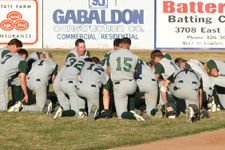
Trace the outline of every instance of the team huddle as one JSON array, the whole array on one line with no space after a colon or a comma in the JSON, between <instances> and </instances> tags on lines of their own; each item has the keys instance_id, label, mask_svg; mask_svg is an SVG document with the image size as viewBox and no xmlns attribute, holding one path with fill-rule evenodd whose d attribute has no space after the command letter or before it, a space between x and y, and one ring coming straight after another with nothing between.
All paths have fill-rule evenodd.
<instances>
[{"instance_id":1,"label":"team huddle","mask_svg":"<svg viewBox=\"0 0 225 150\"><path fill-rule=\"evenodd\" d=\"M139 121L149 120L153 116L160 119L164 116L170 119L175 119L181 113L186 113L186 122L191 122L210 117L208 111L215 112L225 108L225 62L220 60L212 59L203 62L193 59L187 60L180 58L173 59L168 53L163 53L159 50L153 50L150 55L151 58L149 62L142 61L137 55L130 51L131 41L128 37L122 39L115 39L113 43L114 49L106 54L104 59L100 60L96 57L90 57L90 53L86 49L84 40L80 39L75 41L75 49L69 52L62 63L60 70L58 70L58 65L52 58L50 53L42 51L33 52L28 57L28 52L24 49L21 41L17 39L12 39L5 48L4 46L0 51L0 111L17 112L42 112L46 114L50 114L53 119L68 116L82 118L87 116L89 122L93 121L98 118L111 118L114 116L124 119L135 119ZM143 109L136 106L138 93L144 94L145 101ZM49 99L49 84L53 84L53 89L57 99L56 101ZM12 90L12 100L9 101L8 89L10 86ZM37 103L30 105L30 103L34 98ZM35 99L32 95L35 94Z\"/></svg>"}]
</instances>

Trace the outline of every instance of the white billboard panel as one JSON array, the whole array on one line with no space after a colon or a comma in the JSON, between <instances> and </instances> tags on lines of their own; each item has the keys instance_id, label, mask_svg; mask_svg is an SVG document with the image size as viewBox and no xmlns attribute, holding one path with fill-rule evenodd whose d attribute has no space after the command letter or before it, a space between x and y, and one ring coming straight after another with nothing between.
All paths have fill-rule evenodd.
<instances>
[{"instance_id":1,"label":"white billboard panel","mask_svg":"<svg viewBox=\"0 0 225 150\"><path fill-rule=\"evenodd\" d=\"M42 0L0 0L0 12L1 16L0 21L0 45L6 45L12 38L16 38L20 39L23 43L25 48L26 47L33 48L38 48L42 47Z\"/></svg>"},{"instance_id":2,"label":"white billboard panel","mask_svg":"<svg viewBox=\"0 0 225 150\"><path fill-rule=\"evenodd\" d=\"M162 49L224 49L225 47L225 4L224 0L199 0L195 1L191 0L155 0L156 7L155 8L156 12L155 23L155 48Z\"/></svg>"},{"instance_id":3,"label":"white billboard panel","mask_svg":"<svg viewBox=\"0 0 225 150\"><path fill-rule=\"evenodd\" d=\"M154 42L154 0L138 0L140 1L132 0L81 0L45 0L44 3L44 32L44 48L54 48L59 47L66 48L70 48L74 47L75 40L80 38L85 40L87 44L87 47L96 48L113 48L113 39L118 38L128 37L132 39L132 48L145 49L153 48Z\"/></svg>"}]
</instances>

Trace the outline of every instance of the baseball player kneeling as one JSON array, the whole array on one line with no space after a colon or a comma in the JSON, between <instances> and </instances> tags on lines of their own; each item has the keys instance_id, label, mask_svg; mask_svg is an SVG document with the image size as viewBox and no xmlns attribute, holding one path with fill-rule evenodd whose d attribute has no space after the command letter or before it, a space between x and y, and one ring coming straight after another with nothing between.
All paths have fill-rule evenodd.
<instances>
[{"instance_id":1,"label":"baseball player kneeling","mask_svg":"<svg viewBox=\"0 0 225 150\"><path fill-rule=\"evenodd\" d=\"M75 90L75 86L77 83L79 75L85 63L83 58L77 57L70 57L67 61L65 65L62 73L61 73L59 86L63 93L69 97L69 105L70 109L65 110L60 106L57 106L54 110L52 117L54 119L61 117L70 116L83 116L79 114L80 108L84 108L85 104L82 100L77 94ZM61 101L59 101L60 105L61 105Z\"/></svg>"},{"instance_id":2,"label":"baseball player kneeling","mask_svg":"<svg viewBox=\"0 0 225 150\"><path fill-rule=\"evenodd\" d=\"M101 65L93 63L94 62L86 62L81 72L80 76L80 80L77 85L76 87L76 91L79 96L87 99L88 109L88 121L93 121L95 118L97 114L99 107L99 91L102 85L103 85L107 86L109 83L109 76L107 72Z\"/></svg>"},{"instance_id":3,"label":"baseball player kneeling","mask_svg":"<svg viewBox=\"0 0 225 150\"><path fill-rule=\"evenodd\" d=\"M164 82L164 83L160 90L163 98L164 102L167 103L167 97L166 93L168 88L170 93L175 97L179 99L185 99L186 107L186 111L185 109L186 115L186 121L188 122L192 122L199 119L201 104L202 106L202 80L200 75L193 70L189 69L180 69L176 71ZM174 108L172 106L166 105L167 106L166 110L169 115L172 115L168 113L175 112L169 110Z\"/></svg>"},{"instance_id":4,"label":"baseball player kneeling","mask_svg":"<svg viewBox=\"0 0 225 150\"><path fill-rule=\"evenodd\" d=\"M47 53L46 52L43 56L43 59L38 60L33 63L30 71L28 74L27 86L31 91L35 92L36 98L36 105L23 105L22 103L18 104L18 103L11 107L11 109L17 110L16 109L12 107L18 107L22 108L20 110L24 112L39 112L43 111L44 106L47 101L47 88L49 79L51 78L52 82L54 81L57 71L58 65L52 60L48 57L52 57ZM51 109L50 107L49 110L45 113L50 113Z\"/></svg>"},{"instance_id":5,"label":"baseball player kneeling","mask_svg":"<svg viewBox=\"0 0 225 150\"><path fill-rule=\"evenodd\" d=\"M142 60L139 60L138 70L137 72L138 76L137 81L136 80L140 92L143 92L145 95L146 111L148 115L151 115L151 112L156 108L158 95L158 84L157 79L155 75L155 73L151 66L147 63Z\"/></svg>"},{"instance_id":6,"label":"baseball player kneeling","mask_svg":"<svg viewBox=\"0 0 225 150\"><path fill-rule=\"evenodd\" d=\"M128 38L123 38L121 41L121 48L118 50L111 53L108 58L107 63L107 69L111 77L112 83L113 81L113 89L115 101L116 110L118 118L131 119L135 119L140 121L144 121L145 119L134 111L134 106L130 105L128 106L128 102L129 100L129 104L134 104L132 105L136 104L133 102L135 95L134 95L136 91L137 87L137 85L134 79L134 75L138 61L138 56L133 53L129 50L131 44L131 40ZM128 100L128 98L129 97L132 99Z\"/></svg>"}]
</instances>

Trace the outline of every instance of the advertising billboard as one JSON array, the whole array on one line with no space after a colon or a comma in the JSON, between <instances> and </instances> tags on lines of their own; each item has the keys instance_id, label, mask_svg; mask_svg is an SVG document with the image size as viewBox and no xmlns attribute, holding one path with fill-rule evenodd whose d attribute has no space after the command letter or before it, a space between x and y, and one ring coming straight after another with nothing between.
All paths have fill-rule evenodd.
<instances>
[{"instance_id":1,"label":"advertising billboard","mask_svg":"<svg viewBox=\"0 0 225 150\"><path fill-rule=\"evenodd\" d=\"M20 39L23 43L25 47L34 48L38 48L42 47L42 1L32 0L0 0L0 12L1 16L0 21L0 45L6 45L10 40L11 39L15 38Z\"/></svg>"},{"instance_id":2,"label":"advertising billboard","mask_svg":"<svg viewBox=\"0 0 225 150\"><path fill-rule=\"evenodd\" d=\"M146 49L153 48L154 42L154 1L144 0L138 0L140 1L132 0L72 0L74 1L67 0L48 0L44 2L44 32L44 47L47 48L56 48L54 47L70 48L74 47L74 41L80 38L85 40L88 47L95 48L113 48L113 40L116 38L130 37L132 41L132 48L139 49Z\"/></svg>"},{"instance_id":3,"label":"advertising billboard","mask_svg":"<svg viewBox=\"0 0 225 150\"><path fill-rule=\"evenodd\" d=\"M225 47L225 4L224 0L199 0L195 1L191 0L155 0L155 48L162 49L224 49Z\"/></svg>"}]
</instances>

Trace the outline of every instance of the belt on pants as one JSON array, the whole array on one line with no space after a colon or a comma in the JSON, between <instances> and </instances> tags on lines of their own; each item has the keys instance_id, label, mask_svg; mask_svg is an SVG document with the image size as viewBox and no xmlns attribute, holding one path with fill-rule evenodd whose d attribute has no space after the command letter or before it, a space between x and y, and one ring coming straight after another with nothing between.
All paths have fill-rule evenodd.
<instances>
[{"instance_id":1,"label":"belt on pants","mask_svg":"<svg viewBox=\"0 0 225 150\"><path fill-rule=\"evenodd\" d=\"M157 80L153 78L150 80L155 81ZM138 77L138 79L142 80L142 77Z\"/></svg>"},{"instance_id":2,"label":"belt on pants","mask_svg":"<svg viewBox=\"0 0 225 150\"><path fill-rule=\"evenodd\" d=\"M41 79L37 78L36 81L41 81ZM30 79L30 77L27 78Z\"/></svg>"},{"instance_id":3,"label":"belt on pants","mask_svg":"<svg viewBox=\"0 0 225 150\"><path fill-rule=\"evenodd\" d=\"M117 81L113 83L116 85L121 83L119 82L121 81ZM134 79L130 79L127 81L132 81Z\"/></svg>"},{"instance_id":4,"label":"belt on pants","mask_svg":"<svg viewBox=\"0 0 225 150\"><path fill-rule=\"evenodd\" d=\"M70 80L67 82L73 84L73 82L74 81ZM64 80L61 79L60 81L62 82Z\"/></svg>"},{"instance_id":5,"label":"belt on pants","mask_svg":"<svg viewBox=\"0 0 225 150\"><path fill-rule=\"evenodd\" d=\"M94 84L91 84L91 87L98 87ZM78 81L82 84L84 82L80 81Z\"/></svg>"}]
</instances>

